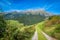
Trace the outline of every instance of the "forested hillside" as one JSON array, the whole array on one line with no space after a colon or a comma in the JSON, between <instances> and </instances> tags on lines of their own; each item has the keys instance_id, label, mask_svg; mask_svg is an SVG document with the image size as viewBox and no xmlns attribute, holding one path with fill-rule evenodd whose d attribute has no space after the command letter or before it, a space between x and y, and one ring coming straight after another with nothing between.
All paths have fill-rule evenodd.
<instances>
[{"instance_id":1,"label":"forested hillside","mask_svg":"<svg viewBox=\"0 0 60 40\"><path fill-rule=\"evenodd\" d=\"M44 11L40 11L42 10L38 11L34 11L30 12L32 11L23 12L19 12L13 11L15 12L9 12L4 15L4 16L6 20L11 20L9 19L13 20L16 20L22 23L24 23L24 25L30 25L38 23L42 21L46 18L49 18L47 17L51 15L50 14Z\"/></svg>"}]
</instances>

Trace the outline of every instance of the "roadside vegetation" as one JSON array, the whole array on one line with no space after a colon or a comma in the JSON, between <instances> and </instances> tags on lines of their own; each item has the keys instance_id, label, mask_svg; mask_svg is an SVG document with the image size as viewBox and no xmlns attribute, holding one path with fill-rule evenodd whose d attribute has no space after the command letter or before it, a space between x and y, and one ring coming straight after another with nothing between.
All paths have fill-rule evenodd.
<instances>
[{"instance_id":1,"label":"roadside vegetation","mask_svg":"<svg viewBox=\"0 0 60 40\"><path fill-rule=\"evenodd\" d=\"M47 33L49 35L57 39L58 40L60 40L60 16L55 16L57 15L53 16L52 16L48 18L48 21L47 19L44 25L46 26L43 28L43 31Z\"/></svg>"}]
</instances>

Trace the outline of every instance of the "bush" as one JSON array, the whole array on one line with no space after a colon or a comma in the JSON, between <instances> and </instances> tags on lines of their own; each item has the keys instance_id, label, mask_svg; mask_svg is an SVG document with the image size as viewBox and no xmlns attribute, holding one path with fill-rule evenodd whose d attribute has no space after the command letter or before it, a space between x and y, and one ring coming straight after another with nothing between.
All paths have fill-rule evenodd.
<instances>
[{"instance_id":1,"label":"bush","mask_svg":"<svg viewBox=\"0 0 60 40\"><path fill-rule=\"evenodd\" d=\"M6 23L3 17L3 14L0 14L0 38L4 37L5 29L6 27Z\"/></svg>"},{"instance_id":2,"label":"bush","mask_svg":"<svg viewBox=\"0 0 60 40\"><path fill-rule=\"evenodd\" d=\"M27 27L22 30L24 31L21 31L14 35L14 39L17 40L31 40L32 37L34 33L35 29L32 28L34 27L28 27L27 29Z\"/></svg>"},{"instance_id":3,"label":"bush","mask_svg":"<svg viewBox=\"0 0 60 40\"><path fill-rule=\"evenodd\" d=\"M35 29L34 25L32 28L32 26L28 27L29 26L24 26L24 25L15 20L7 20L6 22L7 24L5 28L5 32L4 37L3 36L1 40L30 40L34 33Z\"/></svg>"}]
</instances>

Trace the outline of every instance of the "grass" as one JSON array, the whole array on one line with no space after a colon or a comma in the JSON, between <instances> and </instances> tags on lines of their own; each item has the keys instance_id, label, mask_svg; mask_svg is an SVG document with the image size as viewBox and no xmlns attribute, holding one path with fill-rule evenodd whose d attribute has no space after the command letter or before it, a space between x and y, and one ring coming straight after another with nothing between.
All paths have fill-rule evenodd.
<instances>
[{"instance_id":1,"label":"grass","mask_svg":"<svg viewBox=\"0 0 60 40\"><path fill-rule=\"evenodd\" d=\"M38 40L47 40L43 34L42 35L41 30L43 27L43 23L45 22L40 22L42 23L38 23L36 26L36 29L38 33Z\"/></svg>"},{"instance_id":2,"label":"grass","mask_svg":"<svg viewBox=\"0 0 60 40\"><path fill-rule=\"evenodd\" d=\"M60 24L53 24L55 25L51 25L47 27L44 27L43 31L50 36L56 39L56 40L60 40ZM57 28L58 28L58 29L57 30Z\"/></svg>"},{"instance_id":3,"label":"grass","mask_svg":"<svg viewBox=\"0 0 60 40\"><path fill-rule=\"evenodd\" d=\"M52 36L53 31L55 34L56 31L55 30L58 25L50 25L52 26L44 27L43 30L44 32L51 36Z\"/></svg>"}]
</instances>

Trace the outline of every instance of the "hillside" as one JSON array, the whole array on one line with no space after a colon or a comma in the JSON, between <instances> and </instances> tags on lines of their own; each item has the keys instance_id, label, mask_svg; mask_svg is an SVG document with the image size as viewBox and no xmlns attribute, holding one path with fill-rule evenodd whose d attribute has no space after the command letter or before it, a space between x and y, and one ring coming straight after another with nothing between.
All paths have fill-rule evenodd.
<instances>
[{"instance_id":1,"label":"hillside","mask_svg":"<svg viewBox=\"0 0 60 40\"><path fill-rule=\"evenodd\" d=\"M48 20L45 21L43 31L54 38L57 38L55 39L60 40L60 16L59 15L55 15L50 17L49 16Z\"/></svg>"}]
</instances>

